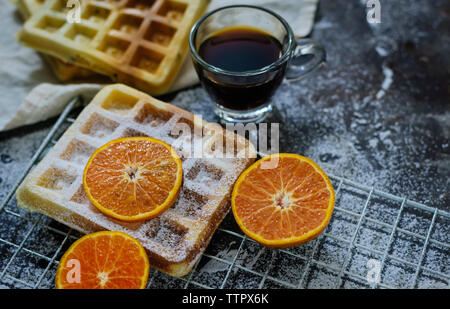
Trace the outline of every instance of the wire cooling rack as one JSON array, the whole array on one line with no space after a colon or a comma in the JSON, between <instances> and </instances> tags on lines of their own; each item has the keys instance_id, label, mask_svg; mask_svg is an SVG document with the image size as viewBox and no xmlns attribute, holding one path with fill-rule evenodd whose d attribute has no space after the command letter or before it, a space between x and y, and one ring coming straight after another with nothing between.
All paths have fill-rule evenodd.
<instances>
[{"instance_id":1,"label":"wire cooling rack","mask_svg":"<svg viewBox=\"0 0 450 309\"><path fill-rule=\"evenodd\" d=\"M148 288L450 288L450 213L396 196L335 176L330 176L336 192L336 204L333 216L325 232L315 240L298 247L280 250L267 249L243 235L230 213L219 227L206 251L191 273L183 278L173 278L158 271L151 271ZM73 121L80 109L74 107L82 101L79 97L70 102L24 170L23 174L0 205L0 288L53 288L54 276L60 258L64 252L81 234L43 215L28 213L16 207L15 191L28 172L34 167Z\"/></svg>"}]
</instances>

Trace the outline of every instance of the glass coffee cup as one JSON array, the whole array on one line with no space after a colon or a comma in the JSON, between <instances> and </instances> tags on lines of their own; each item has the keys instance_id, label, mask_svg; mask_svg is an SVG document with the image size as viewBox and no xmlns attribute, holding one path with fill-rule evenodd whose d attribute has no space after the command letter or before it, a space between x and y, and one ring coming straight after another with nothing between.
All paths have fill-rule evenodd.
<instances>
[{"instance_id":1,"label":"glass coffee cup","mask_svg":"<svg viewBox=\"0 0 450 309\"><path fill-rule=\"evenodd\" d=\"M213 10L198 20L191 30L189 40L189 46L194 65L202 85L214 102L214 112L224 122L259 122L265 119L272 109L270 99L284 79L290 81L299 80L325 63L326 55L324 48L320 45L308 39L296 39L290 26L283 18L273 11L260 7L248 5L233 5Z\"/></svg>"}]
</instances>

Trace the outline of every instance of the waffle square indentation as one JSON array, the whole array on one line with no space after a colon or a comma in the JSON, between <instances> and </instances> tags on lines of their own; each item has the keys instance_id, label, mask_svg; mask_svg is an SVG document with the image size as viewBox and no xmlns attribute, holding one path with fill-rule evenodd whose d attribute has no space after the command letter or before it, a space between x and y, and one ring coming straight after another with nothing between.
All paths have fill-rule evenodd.
<instances>
[{"instance_id":1,"label":"waffle square indentation","mask_svg":"<svg viewBox=\"0 0 450 309\"><path fill-rule=\"evenodd\" d=\"M105 22L106 18L107 19L111 12L109 9L102 7L94 5L88 5L84 11L81 17L95 23L100 23Z\"/></svg>"},{"instance_id":2,"label":"waffle square indentation","mask_svg":"<svg viewBox=\"0 0 450 309\"><path fill-rule=\"evenodd\" d=\"M175 1L165 1L158 11L158 14L167 18L170 20L173 20L178 22L182 20L187 7L187 4Z\"/></svg>"},{"instance_id":3,"label":"waffle square indentation","mask_svg":"<svg viewBox=\"0 0 450 309\"><path fill-rule=\"evenodd\" d=\"M140 46L139 46L136 51L132 59L131 64L132 66L151 73L155 73L158 69L164 57L165 56L153 50Z\"/></svg>"},{"instance_id":4,"label":"waffle square indentation","mask_svg":"<svg viewBox=\"0 0 450 309\"><path fill-rule=\"evenodd\" d=\"M137 130L131 128L127 128L122 135L123 138L132 137L148 137L148 135L147 134Z\"/></svg>"},{"instance_id":5,"label":"waffle square indentation","mask_svg":"<svg viewBox=\"0 0 450 309\"><path fill-rule=\"evenodd\" d=\"M163 218L158 217L150 220L151 223L149 228L146 233L146 236L150 238L151 240L160 244L165 247L169 248L173 248L180 244L184 237L187 232L185 229L177 225L176 223Z\"/></svg>"},{"instance_id":6,"label":"waffle square indentation","mask_svg":"<svg viewBox=\"0 0 450 309\"><path fill-rule=\"evenodd\" d=\"M126 40L122 39L109 35L107 35L103 40L98 49L105 53L107 55L114 58L119 59L123 56L130 45L130 42Z\"/></svg>"},{"instance_id":7,"label":"waffle square indentation","mask_svg":"<svg viewBox=\"0 0 450 309\"><path fill-rule=\"evenodd\" d=\"M194 166L187 172L186 177L189 180L191 180L191 188L195 188L195 190L200 190L200 192L205 192L211 193L213 192L224 175L224 171L212 165L202 162L196 162Z\"/></svg>"},{"instance_id":8,"label":"waffle square indentation","mask_svg":"<svg viewBox=\"0 0 450 309\"><path fill-rule=\"evenodd\" d=\"M38 181L37 185L48 189L55 190L64 190L70 187L77 177L73 175L67 171L56 167L52 167L45 171Z\"/></svg>"},{"instance_id":9,"label":"waffle square indentation","mask_svg":"<svg viewBox=\"0 0 450 309\"><path fill-rule=\"evenodd\" d=\"M90 145L85 142L75 139L75 140L71 141L64 152L61 155L61 159L69 161L75 163L82 164L84 165L95 150L96 148Z\"/></svg>"},{"instance_id":10,"label":"waffle square indentation","mask_svg":"<svg viewBox=\"0 0 450 309\"><path fill-rule=\"evenodd\" d=\"M170 26L156 21L153 21L144 36L144 39L163 46L168 46L176 32L176 28Z\"/></svg>"},{"instance_id":11,"label":"waffle square indentation","mask_svg":"<svg viewBox=\"0 0 450 309\"><path fill-rule=\"evenodd\" d=\"M52 10L56 12L60 12L65 14L69 11L70 7L67 6L67 1L59 0L60 1L56 1L56 3L51 7L51 11ZM44 0L38 0L35 2L37 2L41 5L46 1Z\"/></svg>"},{"instance_id":12,"label":"waffle square indentation","mask_svg":"<svg viewBox=\"0 0 450 309\"><path fill-rule=\"evenodd\" d=\"M141 24L142 24L143 18L137 16L126 14L121 14L114 23L112 28L121 32L129 34L133 34L137 32L138 31Z\"/></svg>"},{"instance_id":13,"label":"waffle square indentation","mask_svg":"<svg viewBox=\"0 0 450 309\"><path fill-rule=\"evenodd\" d=\"M195 220L199 216L201 215L203 207L208 202L208 198L194 191L184 188L180 194L179 198L172 207L175 212L183 216L188 217Z\"/></svg>"},{"instance_id":14,"label":"waffle square indentation","mask_svg":"<svg viewBox=\"0 0 450 309\"><path fill-rule=\"evenodd\" d=\"M80 24L73 24L69 31L64 35L68 38L78 43L86 45L90 43L97 33L97 30L92 29L88 27L84 26Z\"/></svg>"},{"instance_id":15,"label":"waffle square indentation","mask_svg":"<svg viewBox=\"0 0 450 309\"><path fill-rule=\"evenodd\" d=\"M87 196L84 188L82 184L71 198L70 200L79 204L85 205L89 205L90 202L88 197Z\"/></svg>"},{"instance_id":16,"label":"waffle square indentation","mask_svg":"<svg viewBox=\"0 0 450 309\"><path fill-rule=\"evenodd\" d=\"M65 20L61 19L45 15L36 25L36 27L45 31L48 32L52 33L57 31L65 24Z\"/></svg>"},{"instance_id":17,"label":"waffle square indentation","mask_svg":"<svg viewBox=\"0 0 450 309\"><path fill-rule=\"evenodd\" d=\"M94 137L103 137L111 134L119 125L118 123L114 121L104 117L96 113L95 112L81 130L82 133L85 134L90 135Z\"/></svg>"},{"instance_id":18,"label":"waffle square indentation","mask_svg":"<svg viewBox=\"0 0 450 309\"><path fill-rule=\"evenodd\" d=\"M155 1L156 0L128 0L127 4L126 5L127 8L135 8L142 11L150 10L152 7Z\"/></svg>"},{"instance_id":19,"label":"waffle square indentation","mask_svg":"<svg viewBox=\"0 0 450 309\"><path fill-rule=\"evenodd\" d=\"M117 90L113 90L104 101L102 105L103 109L109 110L116 113L126 113L135 106L139 99L135 97Z\"/></svg>"},{"instance_id":20,"label":"waffle square indentation","mask_svg":"<svg viewBox=\"0 0 450 309\"><path fill-rule=\"evenodd\" d=\"M142 124L148 124L151 126L155 127L160 126L167 122L172 116L172 113L165 111L157 109L153 106L150 104L144 104L144 106L139 110L138 114L135 118L136 121Z\"/></svg>"}]
</instances>

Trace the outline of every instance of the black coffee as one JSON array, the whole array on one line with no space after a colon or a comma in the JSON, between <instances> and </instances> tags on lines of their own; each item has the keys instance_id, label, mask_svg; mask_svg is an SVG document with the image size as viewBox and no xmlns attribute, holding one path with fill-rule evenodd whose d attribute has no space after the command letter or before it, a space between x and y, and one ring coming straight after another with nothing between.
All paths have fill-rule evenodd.
<instances>
[{"instance_id":1,"label":"black coffee","mask_svg":"<svg viewBox=\"0 0 450 309\"><path fill-rule=\"evenodd\" d=\"M258 29L246 27L232 27L220 31L205 40L200 46L198 52L201 58L209 64L224 70L234 72L243 72L257 70L265 67L273 63L279 59L282 54L282 45L278 40L269 34ZM218 74L208 74L204 72L200 74L200 78L205 88L215 101L227 108L235 110L244 110L253 109L266 103L281 82L283 78L285 67L275 71L263 73L256 76L242 78L242 77L225 76Z\"/></svg>"}]
</instances>

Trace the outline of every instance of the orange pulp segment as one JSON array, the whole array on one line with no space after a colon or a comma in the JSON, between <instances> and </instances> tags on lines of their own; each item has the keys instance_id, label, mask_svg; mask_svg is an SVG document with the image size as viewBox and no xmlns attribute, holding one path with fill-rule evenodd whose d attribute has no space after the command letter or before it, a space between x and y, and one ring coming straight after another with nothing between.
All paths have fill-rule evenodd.
<instances>
[{"instance_id":1,"label":"orange pulp segment","mask_svg":"<svg viewBox=\"0 0 450 309\"><path fill-rule=\"evenodd\" d=\"M172 205L178 196L182 181L182 167L181 160L171 146L160 140L148 137L131 137L114 140L97 149L90 158L85 168L83 182L86 193L91 202L104 214L123 221L140 221L156 217Z\"/></svg>"},{"instance_id":2,"label":"orange pulp segment","mask_svg":"<svg viewBox=\"0 0 450 309\"><path fill-rule=\"evenodd\" d=\"M61 259L56 273L55 284L57 289L141 289L145 288L148 280L149 272L149 261L145 250L139 242L127 234L122 232L110 231L104 231L86 235L71 245Z\"/></svg>"},{"instance_id":3,"label":"orange pulp segment","mask_svg":"<svg viewBox=\"0 0 450 309\"><path fill-rule=\"evenodd\" d=\"M308 158L295 154L282 153L265 157L255 163L242 173L236 182L232 194L232 210L237 223L246 235L267 247L280 248L290 247L304 243L317 237L324 229L329 221L334 207L335 197L333 186L327 176L318 165ZM262 168L261 165L264 161L267 165L270 159L279 161L270 168Z\"/></svg>"}]
</instances>

